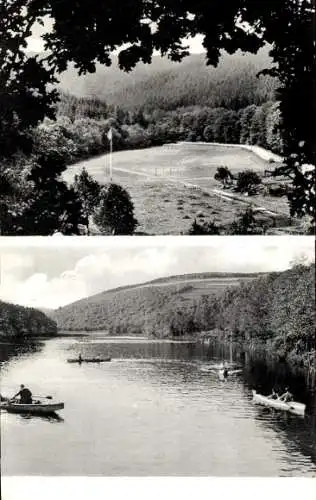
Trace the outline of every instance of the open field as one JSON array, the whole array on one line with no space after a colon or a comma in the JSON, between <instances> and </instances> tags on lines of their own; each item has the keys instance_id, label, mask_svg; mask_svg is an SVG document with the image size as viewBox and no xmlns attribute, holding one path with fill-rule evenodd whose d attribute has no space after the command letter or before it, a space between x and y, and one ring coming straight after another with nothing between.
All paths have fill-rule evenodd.
<instances>
[{"instance_id":1,"label":"open field","mask_svg":"<svg viewBox=\"0 0 316 500\"><path fill-rule=\"evenodd\" d=\"M254 274L249 274L249 277L240 277L238 278L232 277L196 279L176 279L172 282L168 281L151 284L144 284L134 288L149 288L156 287L162 291L166 287L173 294L177 295L179 301L186 301L199 300L202 296L211 294L220 295L229 287L234 287L240 285L241 282L246 283L258 277Z\"/></svg>"},{"instance_id":2,"label":"open field","mask_svg":"<svg viewBox=\"0 0 316 500\"><path fill-rule=\"evenodd\" d=\"M227 166L233 174L243 170L251 169L263 175L265 169L272 170L273 166L266 159L243 147L197 143L180 143L146 149L117 152L113 154L113 173L112 180L122 185L130 194L134 203L136 216L139 222L138 232L153 235L186 233L195 218L200 222L211 220L217 224L225 226L233 221L241 210L251 203L261 216L273 220L276 228L289 226L289 211L286 197L276 198L270 196L258 195L248 198L222 189L222 185L213 178L218 166ZM109 155L102 155L70 166L64 174L65 181L72 182L73 177L84 167L100 184L109 181ZM267 183L272 181L267 177Z\"/></svg>"}]
</instances>

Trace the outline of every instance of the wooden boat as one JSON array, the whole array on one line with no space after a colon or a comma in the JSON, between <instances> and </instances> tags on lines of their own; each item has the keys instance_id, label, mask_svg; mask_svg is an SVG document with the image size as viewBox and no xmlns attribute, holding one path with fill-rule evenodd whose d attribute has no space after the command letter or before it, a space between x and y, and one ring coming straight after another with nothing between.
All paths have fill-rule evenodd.
<instances>
[{"instance_id":1,"label":"wooden boat","mask_svg":"<svg viewBox=\"0 0 316 500\"><path fill-rule=\"evenodd\" d=\"M253 399L254 403L274 408L280 410L287 411L299 415L304 415L306 405L302 403L296 402L289 402L287 403L278 399L271 399L265 396L259 394L253 389Z\"/></svg>"},{"instance_id":2,"label":"wooden boat","mask_svg":"<svg viewBox=\"0 0 316 500\"><path fill-rule=\"evenodd\" d=\"M111 358L109 357L107 358L84 358L78 359L80 358L67 359L67 362L70 363L95 363L110 362L111 360Z\"/></svg>"},{"instance_id":3,"label":"wooden boat","mask_svg":"<svg viewBox=\"0 0 316 500\"><path fill-rule=\"evenodd\" d=\"M201 366L200 367L200 371L205 372L209 372L218 373L218 372L223 370L223 366L222 364L218 364L210 365L205 364ZM229 363L227 366L228 367L228 371L232 374L243 371L240 369L237 369L239 370L233 368L234 365Z\"/></svg>"},{"instance_id":4,"label":"wooden boat","mask_svg":"<svg viewBox=\"0 0 316 500\"><path fill-rule=\"evenodd\" d=\"M54 413L57 411L64 409L64 403L41 403L37 402L30 404L22 404L17 402L1 401L0 408L7 411L11 413L23 413L41 415L49 415Z\"/></svg>"},{"instance_id":5,"label":"wooden boat","mask_svg":"<svg viewBox=\"0 0 316 500\"><path fill-rule=\"evenodd\" d=\"M224 374L224 370L220 370L218 371L218 375L220 379L220 380L224 380L228 377L238 374L242 372L242 369L230 370L228 369L227 377L225 378Z\"/></svg>"}]
</instances>

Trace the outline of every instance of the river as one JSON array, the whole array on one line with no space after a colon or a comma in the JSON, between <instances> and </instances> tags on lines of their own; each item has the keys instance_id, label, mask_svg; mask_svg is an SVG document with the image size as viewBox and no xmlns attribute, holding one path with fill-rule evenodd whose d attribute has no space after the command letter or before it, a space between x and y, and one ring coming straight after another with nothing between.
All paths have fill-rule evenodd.
<instances>
[{"instance_id":1,"label":"river","mask_svg":"<svg viewBox=\"0 0 316 500\"><path fill-rule=\"evenodd\" d=\"M182 342L150 341L145 339L107 338L99 334L86 337L61 337L43 341L37 349L2 352L1 375L1 392L12 396L22 382L30 388L34 395L52 395L54 399L65 402L65 409L59 412L60 418L29 417L1 412L2 475L91 476L97 475L106 476L307 476L316 477L316 394L307 386L303 376L291 373L288 367L280 363L274 365L266 360L236 353L230 353L231 358L242 368L242 372L221 383L216 374L202 370L230 357L225 347ZM253 404L251 389L255 388L265 394L275 385L283 386L289 383L295 399L308 404L305 418L271 410ZM112 362L97 364L68 364L65 359L76 356L80 351L83 356L112 356Z\"/></svg>"}]
</instances>

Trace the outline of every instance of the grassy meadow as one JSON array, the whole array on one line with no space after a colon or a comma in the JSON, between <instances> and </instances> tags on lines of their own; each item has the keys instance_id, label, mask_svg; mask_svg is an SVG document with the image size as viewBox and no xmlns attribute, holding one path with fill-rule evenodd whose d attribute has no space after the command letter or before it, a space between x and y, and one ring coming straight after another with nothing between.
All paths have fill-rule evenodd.
<instances>
[{"instance_id":1,"label":"grassy meadow","mask_svg":"<svg viewBox=\"0 0 316 500\"><path fill-rule=\"evenodd\" d=\"M251 203L263 218L274 218L276 228L289 226L289 210L286 197L276 198L259 194L250 198L240 195L236 196L230 191L224 191L221 184L214 179L215 172L219 166L227 166L233 174L245 170L253 170L263 177L264 169L273 170L273 165L253 152L239 147L233 147L222 145L178 143L148 149L114 152L112 159L112 180L127 189L131 196L135 207L135 215L139 222L137 232L142 234L157 235L186 233L195 218L200 222L211 220L218 225L227 225L233 221L241 210L245 210L246 205ZM71 183L75 174L80 172L83 167L100 183L108 182L110 177L109 155L103 155L70 166L64 174L64 179ZM265 178L262 183L271 183L271 178Z\"/></svg>"}]
</instances>

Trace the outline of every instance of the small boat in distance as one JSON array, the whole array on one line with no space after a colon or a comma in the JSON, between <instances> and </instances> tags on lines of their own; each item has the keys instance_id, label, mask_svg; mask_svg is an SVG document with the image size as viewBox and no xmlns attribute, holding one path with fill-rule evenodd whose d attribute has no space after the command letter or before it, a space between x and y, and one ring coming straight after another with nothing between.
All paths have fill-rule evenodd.
<instances>
[{"instance_id":1,"label":"small boat in distance","mask_svg":"<svg viewBox=\"0 0 316 500\"><path fill-rule=\"evenodd\" d=\"M274 408L280 410L287 411L294 414L304 416L306 406L305 404L293 401L289 402L285 402L278 399L271 399L266 396L260 395L254 390L252 390L254 403Z\"/></svg>"},{"instance_id":2,"label":"small boat in distance","mask_svg":"<svg viewBox=\"0 0 316 500\"><path fill-rule=\"evenodd\" d=\"M227 361L224 365L224 363L210 364L204 363L200 365L199 369L203 372L210 372L217 373L222 370L226 367L227 368L229 372L240 372L243 370L234 364L236 363L227 363Z\"/></svg>"},{"instance_id":3,"label":"small boat in distance","mask_svg":"<svg viewBox=\"0 0 316 500\"><path fill-rule=\"evenodd\" d=\"M220 380L225 380L229 377L233 375L236 375L242 373L242 369L229 370L228 368L227 373L225 377L224 369L222 369L218 371L218 375Z\"/></svg>"},{"instance_id":4,"label":"small boat in distance","mask_svg":"<svg viewBox=\"0 0 316 500\"><path fill-rule=\"evenodd\" d=\"M97 363L110 362L112 358L108 357L106 358L79 358L67 359L67 362L70 363L77 363L81 364L82 363Z\"/></svg>"},{"instance_id":5,"label":"small boat in distance","mask_svg":"<svg viewBox=\"0 0 316 500\"><path fill-rule=\"evenodd\" d=\"M53 414L57 411L64 409L64 403L60 402L61 403L42 403L37 401L33 403L29 404L23 404L9 400L5 401L1 401L0 406L1 410L5 410L10 413L19 413L39 415L49 415Z\"/></svg>"}]
</instances>

